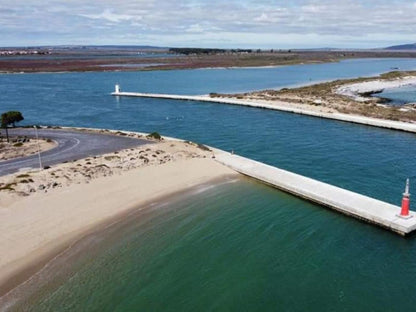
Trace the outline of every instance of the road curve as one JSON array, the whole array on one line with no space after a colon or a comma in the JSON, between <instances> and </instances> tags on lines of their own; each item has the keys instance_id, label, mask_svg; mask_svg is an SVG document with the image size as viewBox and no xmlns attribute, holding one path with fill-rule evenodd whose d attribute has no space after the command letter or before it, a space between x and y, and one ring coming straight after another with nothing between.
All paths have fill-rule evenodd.
<instances>
[{"instance_id":1,"label":"road curve","mask_svg":"<svg viewBox=\"0 0 416 312\"><path fill-rule=\"evenodd\" d=\"M38 129L39 138L51 139L57 142L59 146L41 153L42 166L49 166L64 162L87 157L99 155L151 143L151 141L140 139L115 135L84 132L72 130L50 129ZM13 159L4 161L0 161L0 176L16 172L22 169L29 168L39 168L39 163L38 154L25 157ZM9 129L9 136L22 136L35 137L35 133L34 129L26 128L20 128L16 129Z\"/></svg>"}]
</instances>

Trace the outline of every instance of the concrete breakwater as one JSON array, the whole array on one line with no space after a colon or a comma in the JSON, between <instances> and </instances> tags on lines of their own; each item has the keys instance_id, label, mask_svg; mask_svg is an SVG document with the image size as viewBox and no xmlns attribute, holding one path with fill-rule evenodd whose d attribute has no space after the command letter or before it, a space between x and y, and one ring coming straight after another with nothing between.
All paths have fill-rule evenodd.
<instances>
[{"instance_id":1,"label":"concrete breakwater","mask_svg":"<svg viewBox=\"0 0 416 312\"><path fill-rule=\"evenodd\" d=\"M416 213L411 211L408 218L403 218L398 216L401 211L400 207L362 195L309 178L237 155L218 149L210 147L215 155L215 160L239 173L250 177L281 190L292 194L296 196L357 218L369 222L403 235L407 235L416 230ZM122 132L128 135L133 134L137 134L146 137L149 133L113 130L108 130L89 128L71 128L63 127L63 129L72 130L85 130L110 133L115 133ZM184 141L181 139L164 136L163 138L170 141Z\"/></svg>"},{"instance_id":2,"label":"concrete breakwater","mask_svg":"<svg viewBox=\"0 0 416 312\"><path fill-rule=\"evenodd\" d=\"M147 93L122 92L117 87L115 92L111 93L112 95L117 96L152 98L177 100L181 100L205 102L217 103L243 106L281 111L335 120L371 126L396 130L416 133L416 124L411 123L374 118L356 115L352 115L340 113L331 113L308 110L277 103L270 103L258 102L247 100L211 97L207 95L198 96L188 95L161 94Z\"/></svg>"},{"instance_id":3,"label":"concrete breakwater","mask_svg":"<svg viewBox=\"0 0 416 312\"><path fill-rule=\"evenodd\" d=\"M236 155L217 150L215 155L217 161L244 175L251 177L284 191L329 208L390 230L404 236L416 230L416 216L414 212L411 212L408 218L399 217L401 208L397 206L353 192L287 171Z\"/></svg>"}]
</instances>

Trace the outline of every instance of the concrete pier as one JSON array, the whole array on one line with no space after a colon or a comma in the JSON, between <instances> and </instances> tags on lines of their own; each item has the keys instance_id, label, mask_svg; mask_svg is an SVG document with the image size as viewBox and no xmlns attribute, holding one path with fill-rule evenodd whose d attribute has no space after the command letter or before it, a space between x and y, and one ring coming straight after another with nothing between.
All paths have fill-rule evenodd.
<instances>
[{"instance_id":1,"label":"concrete pier","mask_svg":"<svg viewBox=\"0 0 416 312\"><path fill-rule=\"evenodd\" d=\"M248 100L243 100L223 98L213 98L207 95L198 96L188 95L156 94L150 93L120 92L121 91L111 93L112 95L117 96L152 98L178 100L206 102L245 106L266 109L282 111L329 119L359 124L390 129L416 133L416 124L381 119L362 116L337 113L330 113L313 111L304 109L286 106L277 102L276 103L256 102Z\"/></svg>"},{"instance_id":2,"label":"concrete pier","mask_svg":"<svg viewBox=\"0 0 416 312\"><path fill-rule=\"evenodd\" d=\"M284 170L212 147L208 147L214 151L216 161L242 174L250 177L281 190L310 201L346 214L393 231L404 236L416 231L416 213L410 210L408 216L400 217L401 207L397 206L356 193L309 178ZM63 127L64 129L71 130L75 129L82 130L90 130L103 131L103 129L87 128L71 128ZM130 134L138 134L146 137L148 133L135 132L129 131L123 131L123 133ZM164 139L172 141L184 141L181 139L163 136ZM119 130L105 130L111 132L119 132ZM402 194L397 194L399 201Z\"/></svg>"},{"instance_id":3,"label":"concrete pier","mask_svg":"<svg viewBox=\"0 0 416 312\"><path fill-rule=\"evenodd\" d=\"M411 211L408 218L399 217L401 209L400 207L356 193L325 183L296 174L246 158L240 156L217 150L215 155L217 161L240 173L253 178L277 188L281 190L340 212L377 225L395 232L403 236L407 235L416 230L416 216L415 212ZM397 194L400 201L401 194Z\"/></svg>"}]
</instances>

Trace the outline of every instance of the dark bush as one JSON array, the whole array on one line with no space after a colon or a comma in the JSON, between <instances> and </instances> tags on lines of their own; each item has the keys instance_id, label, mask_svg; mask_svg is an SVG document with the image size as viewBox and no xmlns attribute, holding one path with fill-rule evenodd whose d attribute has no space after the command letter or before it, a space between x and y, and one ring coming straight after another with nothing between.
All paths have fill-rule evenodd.
<instances>
[{"instance_id":1,"label":"dark bush","mask_svg":"<svg viewBox=\"0 0 416 312\"><path fill-rule=\"evenodd\" d=\"M153 132L151 133L146 137L156 139L158 140L161 140L161 135L157 132Z\"/></svg>"}]
</instances>

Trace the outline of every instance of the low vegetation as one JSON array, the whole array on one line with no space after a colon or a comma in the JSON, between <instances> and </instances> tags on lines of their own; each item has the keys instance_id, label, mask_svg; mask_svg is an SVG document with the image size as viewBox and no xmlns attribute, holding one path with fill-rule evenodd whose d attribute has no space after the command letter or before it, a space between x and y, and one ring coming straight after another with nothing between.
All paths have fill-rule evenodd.
<instances>
[{"instance_id":1,"label":"low vegetation","mask_svg":"<svg viewBox=\"0 0 416 312\"><path fill-rule=\"evenodd\" d=\"M9 184L0 185L0 191L13 191L14 189L14 187L12 187L17 185L17 183L7 183Z\"/></svg>"},{"instance_id":2,"label":"low vegetation","mask_svg":"<svg viewBox=\"0 0 416 312\"><path fill-rule=\"evenodd\" d=\"M311 51L291 50L227 49L172 48L160 52L160 57L151 58L135 57L129 53L129 57L120 57L115 65L114 53L107 51L95 59L89 51L71 53L70 49L59 52L60 58L38 58L34 59L18 58L0 60L0 72L51 72L70 71L74 72L95 71L121 71L185 69L193 68L267 66L314 63L333 62L341 60L354 58L401 57L416 57L416 51L386 51L382 50L366 51ZM167 57L163 55L167 52L172 53Z\"/></svg>"},{"instance_id":3,"label":"low vegetation","mask_svg":"<svg viewBox=\"0 0 416 312\"><path fill-rule=\"evenodd\" d=\"M403 106L392 106L386 105L386 99L375 97L370 97L371 94L367 94L368 100L364 102L360 102L346 96L336 93L336 90L343 85L378 80L388 80L397 79L410 76L416 76L416 71L394 71L375 77L364 77L343 80L339 80L317 84L296 88L284 88L280 90L267 90L236 94L210 94L211 97L218 97L256 100L277 101L284 103L317 107L325 111L359 115L370 117L409 122L416 121L416 108L414 104L410 104Z\"/></svg>"},{"instance_id":4,"label":"low vegetation","mask_svg":"<svg viewBox=\"0 0 416 312\"><path fill-rule=\"evenodd\" d=\"M16 178L29 178L30 176L30 174L21 174L16 176L18 177Z\"/></svg>"},{"instance_id":5,"label":"low vegetation","mask_svg":"<svg viewBox=\"0 0 416 312\"><path fill-rule=\"evenodd\" d=\"M146 137L153 139L160 140L162 139L161 135L157 132L153 132L151 133Z\"/></svg>"}]
</instances>

